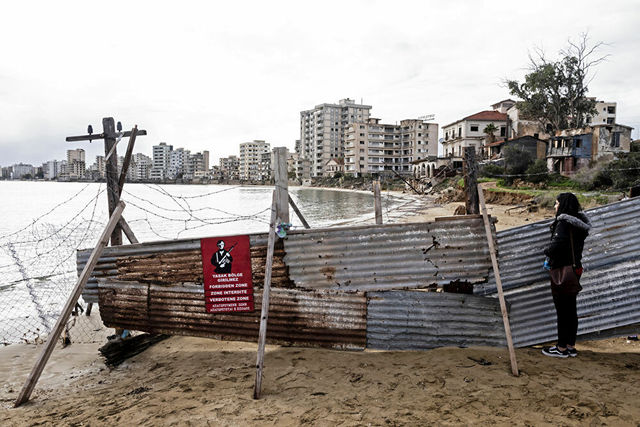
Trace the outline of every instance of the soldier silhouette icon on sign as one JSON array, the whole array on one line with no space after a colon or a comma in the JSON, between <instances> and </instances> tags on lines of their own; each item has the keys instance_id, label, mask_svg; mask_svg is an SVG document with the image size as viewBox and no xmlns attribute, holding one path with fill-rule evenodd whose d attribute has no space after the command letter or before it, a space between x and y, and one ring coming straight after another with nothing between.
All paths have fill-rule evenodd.
<instances>
[{"instance_id":1,"label":"soldier silhouette icon on sign","mask_svg":"<svg viewBox=\"0 0 640 427\"><path fill-rule=\"evenodd\" d=\"M231 272L232 264L233 259L231 255L231 251L233 250L237 243L231 246L231 247L228 251L224 249L226 243L222 240L219 240L217 243L219 250L214 253L211 259L211 263L215 268L215 273L222 274L229 273Z\"/></svg>"}]
</instances>

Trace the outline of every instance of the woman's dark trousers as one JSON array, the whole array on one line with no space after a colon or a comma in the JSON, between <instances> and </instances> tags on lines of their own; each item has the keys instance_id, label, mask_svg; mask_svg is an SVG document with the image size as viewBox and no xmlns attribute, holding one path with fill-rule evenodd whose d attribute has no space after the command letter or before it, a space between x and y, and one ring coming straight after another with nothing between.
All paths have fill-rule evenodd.
<instances>
[{"instance_id":1,"label":"woman's dark trousers","mask_svg":"<svg viewBox=\"0 0 640 427\"><path fill-rule=\"evenodd\" d=\"M578 326L576 294L571 295L554 295L553 298L557 314L557 321L558 337L557 346L565 348L569 345L574 346L575 344Z\"/></svg>"}]
</instances>

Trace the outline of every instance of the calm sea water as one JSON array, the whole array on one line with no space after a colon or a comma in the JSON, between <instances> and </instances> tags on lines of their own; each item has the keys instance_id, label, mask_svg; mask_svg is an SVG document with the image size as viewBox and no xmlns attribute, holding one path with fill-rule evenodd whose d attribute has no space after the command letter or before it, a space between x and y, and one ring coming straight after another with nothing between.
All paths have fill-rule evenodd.
<instances>
[{"instance_id":1,"label":"calm sea water","mask_svg":"<svg viewBox=\"0 0 640 427\"><path fill-rule=\"evenodd\" d=\"M78 248L94 247L107 221L106 187L104 183L76 183L0 181L0 198L3 214L0 223L0 342L15 342L21 340L22 329L27 325L29 330L25 340L31 340L34 336L51 328L77 277L75 255ZM143 242L194 237L192 238L263 232L268 231L273 187L206 185L165 185L127 184L121 198L127 204L123 214L139 241ZM292 187L289 192L312 228L323 227L339 224L358 223L373 216L373 195L366 193L299 187ZM389 210L402 203L401 199L384 195L382 208ZM303 226L292 210L291 220L295 228Z\"/></svg>"}]
</instances>

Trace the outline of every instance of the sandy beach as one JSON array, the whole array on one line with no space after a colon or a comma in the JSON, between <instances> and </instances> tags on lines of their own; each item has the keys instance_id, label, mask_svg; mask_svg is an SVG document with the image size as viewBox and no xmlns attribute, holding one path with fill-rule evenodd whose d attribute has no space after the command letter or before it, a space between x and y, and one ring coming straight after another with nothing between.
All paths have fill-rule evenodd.
<instances>
[{"instance_id":1,"label":"sandy beach","mask_svg":"<svg viewBox=\"0 0 640 427\"><path fill-rule=\"evenodd\" d=\"M11 345L0 349L0 406L0 424L9 426L36 425L327 425L595 425L638 426L640 421L637 391L640 386L640 342L621 337L604 340L578 342L579 358L556 359L543 356L539 347L516 349L521 374L515 378L511 373L507 349L498 348L442 348L423 352L343 351L293 347L267 346L262 399L252 400L257 345L253 343L231 342L189 337L173 337L159 343L114 369L107 368L97 350L101 344L74 344L66 348L56 348L29 403L19 408L12 407L40 348L32 345ZM487 211L498 219L499 230L552 217L551 211L527 212L521 207L490 204ZM398 220L408 222L429 221L438 216L450 216L461 202L438 205L432 203L410 204Z\"/></svg>"},{"instance_id":2,"label":"sandy beach","mask_svg":"<svg viewBox=\"0 0 640 427\"><path fill-rule=\"evenodd\" d=\"M0 349L0 374L5 380L0 393L2 425L369 425L540 425L544 424L636 426L640 420L637 392L640 382L640 343L621 338L579 343L580 354L578 358L558 359L544 357L538 348L517 349L517 356L521 371L519 378L511 375L507 350L492 348L442 348L425 352L347 352L317 349L267 346L262 400L252 400L257 344L173 336L112 370L106 368L97 353L97 345L78 345L56 350L30 402L14 410L11 405L35 356L35 346L16 345Z\"/></svg>"}]
</instances>

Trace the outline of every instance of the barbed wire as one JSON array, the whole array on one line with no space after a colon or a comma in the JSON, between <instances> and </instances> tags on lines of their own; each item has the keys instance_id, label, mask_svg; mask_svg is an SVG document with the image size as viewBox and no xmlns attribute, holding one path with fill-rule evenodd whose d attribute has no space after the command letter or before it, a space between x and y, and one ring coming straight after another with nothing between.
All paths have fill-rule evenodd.
<instances>
[{"instance_id":1,"label":"barbed wire","mask_svg":"<svg viewBox=\"0 0 640 427\"><path fill-rule=\"evenodd\" d=\"M107 194L112 194L132 207L127 215L129 225L134 224L144 230L143 234L165 240L175 239L194 231L236 222L251 222L269 227L269 214L272 208L270 201L264 209L257 207L249 212L236 213L210 205L214 199L224 193L244 186L233 186L201 194L184 196L175 194L160 186L146 185L147 191L158 196L136 194L135 190L123 191L121 195L103 184L98 184L94 194L87 194L92 184L88 184L31 221L25 226L0 237L0 273L4 276L6 285L0 288L0 343L21 342L38 342L48 333L66 298L77 279L78 271L74 257L80 248L90 247L94 244L106 222L106 218L102 218L106 204L100 209L100 204ZM104 336L99 317L75 316L69 320L66 329L77 341L92 342ZM396 208L391 196L387 194L385 205L387 216Z\"/></svg>"}]
</instances>

